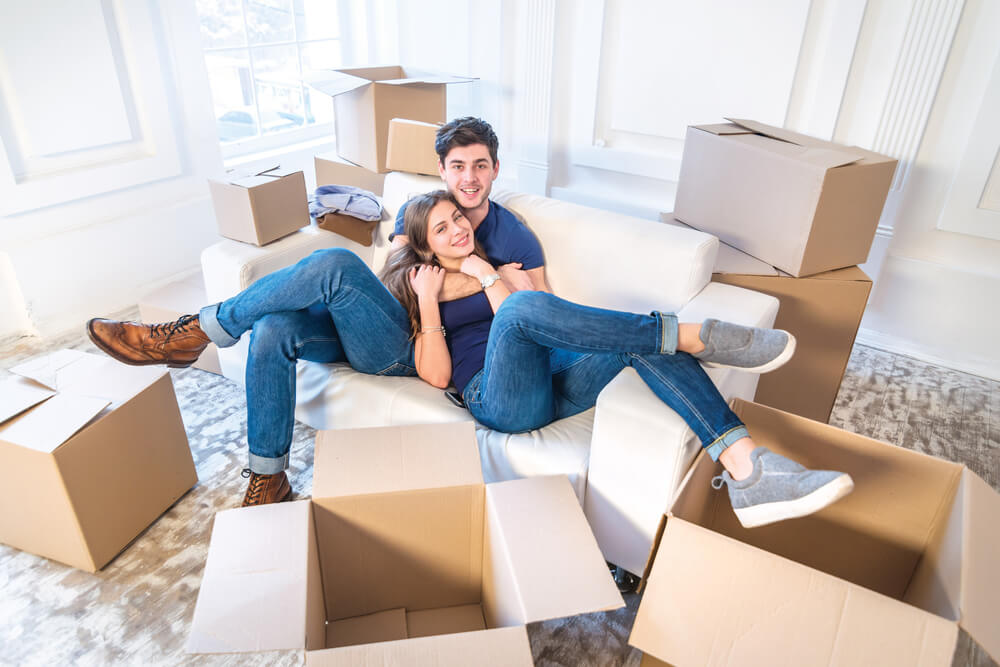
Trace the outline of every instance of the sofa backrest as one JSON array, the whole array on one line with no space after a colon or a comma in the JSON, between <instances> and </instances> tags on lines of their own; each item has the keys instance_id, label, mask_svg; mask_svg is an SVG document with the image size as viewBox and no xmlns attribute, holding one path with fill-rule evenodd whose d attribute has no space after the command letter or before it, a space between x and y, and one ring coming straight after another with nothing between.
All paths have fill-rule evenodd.
<instances>
[{"instance_id":1,"label":"sofa backrest","mask_svg":"<svg viewBox=\"0 0 1000 667\"><path fill-rule=\"evenodd\" d=\"M593 306L639 312L679 310L708 284L718 248L718 240L709 234L535 195L494 190L493 199L520 218L538 238L546 257L546 274L554 293L569 300ZM376 271L383 265L388 251L387 236L393 229L396 212L403 203L415 194L441 188L443 184L439 178L392 172L386 176L383 197L387 215L381 224L373 264Z\"/></svg>"}]
</instances>

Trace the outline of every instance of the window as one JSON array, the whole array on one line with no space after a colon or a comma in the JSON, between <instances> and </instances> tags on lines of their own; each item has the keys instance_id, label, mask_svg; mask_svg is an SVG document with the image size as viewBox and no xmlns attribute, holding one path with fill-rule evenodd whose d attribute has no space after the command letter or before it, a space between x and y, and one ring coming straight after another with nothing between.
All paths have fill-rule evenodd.
<instances>
[{"instance_id":1,"label":"window","mask_svg":"<svg viewBox=\"0 0 1000 667\"><path fill-rule=\"evenodd\" d=\"M218 134L226 158L323 136L333 136L332 105L329 97L310 88L306 83L311 71L341 67L345 47L341 33L342 9L338 0L197 0L202 42L212 94Z\"/></svg>"}]
</instances>

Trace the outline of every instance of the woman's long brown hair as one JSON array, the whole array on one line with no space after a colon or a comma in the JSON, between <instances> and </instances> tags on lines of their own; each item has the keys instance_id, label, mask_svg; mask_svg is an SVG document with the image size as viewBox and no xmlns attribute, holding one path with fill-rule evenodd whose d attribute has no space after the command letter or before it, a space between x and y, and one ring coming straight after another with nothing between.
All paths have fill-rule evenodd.
<instances>
[{"instance_id":1,"label":"woman's long brown hair","mask_svg":"<svg viewBox=\"0 0 1000 667\"><path fill-rule=\"evenodd\" d=\"M408 244L390 253L382 269L379 273L379 278L393 295L406 309L411 327L411 337L415 337L421 327L417 297L409 281L409 273L411 269L422 264L440 265L427 243L428 221L431 210L441 201L449 201L457 206L457 202L451 194L444 190L438 190L414 197L407 203L404 215L404 233L408 238ZM476 253L482 257L483 253L476 242Z\"/></svg>"}]
</instances>

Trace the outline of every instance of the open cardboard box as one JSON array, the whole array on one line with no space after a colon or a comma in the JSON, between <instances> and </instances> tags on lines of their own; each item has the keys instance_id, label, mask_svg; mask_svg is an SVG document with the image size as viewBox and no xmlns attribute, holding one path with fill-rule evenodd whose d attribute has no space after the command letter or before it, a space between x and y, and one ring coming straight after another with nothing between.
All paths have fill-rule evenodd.
<instances>
[{"instance_id":1,"label":"open cardboard box","mask_svg":"<svg viewBox=\"0 0 1000 667\"><path fill-rule=\"evenodd\" d=\"M621 607L622 601L566 477L539 477L485 485L482 478L473 423L463 423L325 431L316 437L313 500L218 512L187 648L194 653L306 649L306 664L338 665L385 664L484 665L532 665L524 623Z\"/></svg>"},{"instance_id":2,"label":"open cardboard box","mask_svg":"<svg viewBox=\"0 0 1000 667\"><path fill-rule=\"evenodd\" d=\"M717 238L796 277L865 263L898 161L861 148L844 146L753 121L730 119L731 123L688 127L675 202L674 217Z\"/></svg>"},{"instance_id":3,"label":"open cardboard box","mask_svg":"<svg viewBox=\"0 0 1000 667\"><path fill-rule=\"evenodd\" d=\"M128 367L105 357L63 349L11 368L13 375L0 381L0 465L7 474L0 488L0 542L93 573L105 565L198 481L169 373L165 369Z\"/></svg>"},{"instance_id":4,"label":"open cardboard box","mask_svg":"<svg viewBox=\"0 0 1000 667\"><path fill-rule=\"evenodd\" d=\"M310 80L309 85L334 98L335 124L337 151L340 156L373 172L382 173L387 171L386 164L389 124L391 118L403 118L430 123L443 123L446 119L446 84L472 82L473 78L437 73L395 65L329 70Z\"/></svg>"},{"instance_id":5,"label":"open cardboard box","mask_svg":"<svg viewBox=\"0 0 1000 667\"><path fill-rule=\"evenodd\" d=\"M965 467L752 403L736 401L733 406L757 442L810 468L842 470L852 475L856 487L851 495L811 516L748 530L739 525L725 491L712 491L709 482L722 469L703 453L698 457L664 522L629 643L654 657L677 666L725 664L851 665L950 665L960 625L994 657L1000 656L1000 575L996 567L1000 550L1000 495ZM661 664L649 657L643 664Z\"/></svg>"},{"instance_id":6,"label":"open cardboard box","mask_svg":"<svg viewBox=\"0 0 1000 667\"><path fill-rule=\"evenodd\" d=\"M382 196L385 176L350 162L333 153L326 153L314 156L314 164L317 187L324 185L344 185L362 188L380 197Z\"/></svg>"},{"instance_id":7,"label":"open cardboard box","mask_svg":"<svg viewBox=\"0 0 1000 667\"><path fill-rule=\"evenodd\" d=\"M797 278L721 242L711 281L739 286L776 297L781 302L773 328L790 331L798 341L793 359L776 371L761 375L754 398L755 402L773 407L818 421L828 422L848 363L872 286L872 280L858 267L848 267ZM684 225L672 217L673 213L663 213L660 218L669 224Z\"/></svg>"},{"instance_id":8,"label":"open cardboard box","mask_svg":"<svg viewBox=\"0 0 1000 667\"><path fill-rule=\"evenodd\" d=\"M288 235L310 224L310 220L304 174L298 170L289 170L276 166L253 174L240 171L230 172L225 180L208 179L220 235L235 240L261 246Z\"/></svg>"}]
</instances>

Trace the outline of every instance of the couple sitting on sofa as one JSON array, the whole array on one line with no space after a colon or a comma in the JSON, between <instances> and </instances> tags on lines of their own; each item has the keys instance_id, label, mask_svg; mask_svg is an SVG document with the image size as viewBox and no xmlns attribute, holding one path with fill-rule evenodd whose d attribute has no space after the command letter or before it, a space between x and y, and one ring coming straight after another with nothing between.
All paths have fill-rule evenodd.
<instances>
[{"instance_id":1,"label":"couple sitting on sofa","mask_svg":"<svg viewBox=\"0 0 1000 667\"><path fill-rule=\"evenodd\" d=\"M446 190L415 197L399 210L390 256L379 279L359 257L344 249L319 250L296 264L263 277L236 296L170 323L152 325L96 319L88 322L88 333L97 346L123 363L189 366L210 342L227 347L251 330L246 382L248 410L249 478L243 506L285 501L293 494L286 475L295 407L295 366L298 359L329 363L347 361L359 372L381 375L416 375L440 389L454 384L474 419L496 430L521 433L592 408L600 392L625 366L633 366L652 391L686 421L713 459L726 469L712 484L727 484L734 511L745 526L754 526L815 512L848 493L854 485L848 475L830 471L812 471L756 445L699 364L762 372L781 367L794 353L794 338L786 332L745 327L715 320L683 324L671 313L634 314L576 305L549 293L541 247L530 231L505 209L488 199L498 173L497 138L489 124L477 118L459 118L439 128L435 146Z\"/></svg>"}]
</instances>

